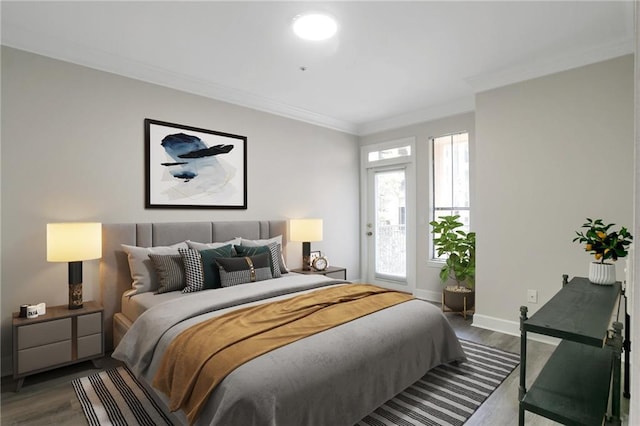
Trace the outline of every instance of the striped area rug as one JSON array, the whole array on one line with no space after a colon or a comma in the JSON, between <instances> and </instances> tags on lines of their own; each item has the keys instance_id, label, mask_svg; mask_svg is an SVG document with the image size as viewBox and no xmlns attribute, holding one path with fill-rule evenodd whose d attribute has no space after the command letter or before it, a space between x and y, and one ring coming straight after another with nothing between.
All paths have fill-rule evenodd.
<instances>
[{"instance_id":1,"label":"striped area rug","mask_svg":"<svg viewBox=\"0 0 640 426\"><path fill-rule=\"evenodd\" d=\"M442 365L431 370L421 379L392 399L381 406L357 424L359 426L369 425L374 426L399 425L406 426L429 425L436 426L463 425L490 395L519 364L519 355L460 339L468 361L456 365Z\"/></svg>"},{"instance_id":2,"label":"striped area rug","mask_svg":"<svg viewBox=\"0 0 640 426\"><path fill-rule=\"evenodd\" d=\"M166 416L144 387L125 366L103 371L89 376L73 380L72 383L87 420L90 426L129 426L142 425L146 426L173 425L172 421Z\"/></svg>"},{"instance_id":3,"label":"striped area rug","mask_svg":"<svg viewBox=\"0 0 640 426\"><path fill-rule=\"evenodd\" d=\"M469 361L456 365L443 365L432 370L413 385L377 409L357 424L359 426L377 426L396 425L406 426L431 425L435 426L462 425L515 368L519 363L519 355L464 340L460 340ZM172 425L171 419L167 417L138 380L123 366L74 380L73 385L88 422L90 426L99 426Z\"/></svg>"}]
</instances>

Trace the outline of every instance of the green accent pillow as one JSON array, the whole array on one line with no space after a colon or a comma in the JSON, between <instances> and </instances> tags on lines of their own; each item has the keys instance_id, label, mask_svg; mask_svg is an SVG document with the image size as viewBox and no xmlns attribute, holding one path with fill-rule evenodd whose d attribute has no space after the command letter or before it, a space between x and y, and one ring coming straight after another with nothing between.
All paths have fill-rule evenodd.
<instances>
[{"instance_id":1,"label":"green accent pillow","mask_svg":"<svg viewBox=\"0 0 640 426\"><path fill-rule=\"evenodd\" d=\"M220 274L216 260L218 258L228 258L234 256L233 248L234 247L230 244L217 248L201 250L200 253L202 259L204 280L204 289L214 289L221 288Z\"/></svg>"}]
</instances>

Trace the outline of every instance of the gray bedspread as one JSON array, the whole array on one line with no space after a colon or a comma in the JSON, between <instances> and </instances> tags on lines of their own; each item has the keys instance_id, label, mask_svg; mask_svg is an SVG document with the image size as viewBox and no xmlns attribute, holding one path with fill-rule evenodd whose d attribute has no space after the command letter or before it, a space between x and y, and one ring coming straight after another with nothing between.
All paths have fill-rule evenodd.
<instances>
[{"instance_id":1,"label":"gray bedspread","mask_svg":"<svg viewBox=\"0 0 640 426\"><path fill-rule=\"evenodd\" d=\"M200 425L251 426L277 425L282 426L351 426L421 377L430 369L441 364L464 359L464 353L451 327L439 309L425 301L413 300L374 313L277 349L248 362L229 374L214 391L196 423ZM348 285L320 276L291 274L282 278L228 288L195 293L154 307L139 317L114 351L112 356L125 362L134 373L150 384L164 352L174 337L192 325L242 306L282 299L328 285ZM180 411L176 416L186 424L186 417ZM167 401L161 393L160 400Z\"/></svg>"}]
</instances>

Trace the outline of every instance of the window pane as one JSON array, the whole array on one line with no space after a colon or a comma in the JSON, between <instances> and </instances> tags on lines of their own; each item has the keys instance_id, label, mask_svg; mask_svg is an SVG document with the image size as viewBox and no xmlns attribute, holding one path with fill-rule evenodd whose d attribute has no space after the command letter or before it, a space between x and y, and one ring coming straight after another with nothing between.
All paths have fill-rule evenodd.
<instances>
[{"instance_id":1,"label":"window pane","mask_svg":"<svg viewBox=\"0 0 640 426\"><path fill-rule=\"evenodd\" d=\"M368 161L371 162L394 158L409 156L411 155L411 146L403 146L405 147L400 147L383 150L368 153Z\"/></svg>"},{"instance_id":2,"label":"window pane","mask_svg":"<svg viewBox=\"0 0 640 426\"><path fill-rule=\"evenodd\" d=\"M470 206L469 173L469 155L468 132L433 138L432 156L433 169L432 186L433 196L432 217L437 220L444 216L453 215L460 215L459 221L463 223L462 231L470 232ZM433 245L433 240L430 241L434 258L438 258Z\"/></svg>"},{"instance_id":3,"label":"window pane","mask_svg":"<svg viewBox=\"0 0 640 426\"><path fill-rule=\"evenodd\" d=\"M457 207L469 207L469 165L468 142L468 133L453 135L452 140L452 191L452 195L453 201L452 206Z\"/></svg>"},{"instance_id":4,"label":"window pane","mask_svg":"<svg viewBox=\"0 0 640 426\"><path fill-rule=\"evenodd\" d=\"M433 166L434 174L433 178L434 188L434 207L449 207L453 206L452 189L452 160L451 137L446 135L445 137L434 138L433 153L434 157L433 162Z\"/></svg>"},{"instance_id":5,"label":"window pane","mask_svg":"<svg viewBox=\"0 0 640 426\"><path fill-rule=\"evenodd\" d=\"M405 170L398 170L379 172L375 173L375 232L375 255L376 275L389 276L400 278L406 278L406 193Z\"/></svg>"}]
</instances>

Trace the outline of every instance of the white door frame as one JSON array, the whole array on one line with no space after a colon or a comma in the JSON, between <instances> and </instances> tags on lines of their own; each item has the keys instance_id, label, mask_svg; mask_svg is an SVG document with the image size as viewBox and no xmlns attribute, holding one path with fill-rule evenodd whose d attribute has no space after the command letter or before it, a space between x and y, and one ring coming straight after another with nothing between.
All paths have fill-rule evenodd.
<instances>
[{"instance_id":1,"label":"white door frame","mask_svg":"<svg viewBox=\"0 0 640 426\"><path fill-rule=\"evenodd\" d=\"M406 263L406 285L400 285L392 281L378 280L372 283L386 287L410 292L415 295L416 285L416 239L417 225L416 184L416 137L411 137L370 145L361 146L361 170L360 174L361 190L361 276L365 281L375 273L368 270L374 266L369 264L369 241L367 225L369 218L371 199L369 184L369 171L373 169L387 170L393 166L405 168L406 174ZM369 162L367 153L391 148L409 146L412 153L408 156Z\"/></svg>"},{"instance_id":2,"label":"white door frame","mask_svg":"<svg viewBox=\"0 0 640 426\"><path fill-rule=\"evenodd\" d=\"M634 226L636 238L640 230L640 107L640 85L636 84L635 89L635 169ZM640 363L640 351L637 347L631 349L631 364L635 366L631 371L630 391L631 395L628 424L638 424L640 420L640 403L638 403L640 394L640 375L637 367ZM630 313L633 323L633 318L640 314L640 284L636 278L640 278L640 264L640 243L633 243L634 249L629 273L630 295ZM635 70L636 80L640 75L640 28L640 5L634 1L635 27ZM631 326L631 331L630 341L636 343L640 342L640 327L636 318L635 324Z\"/></svg>"}]
</instances>

